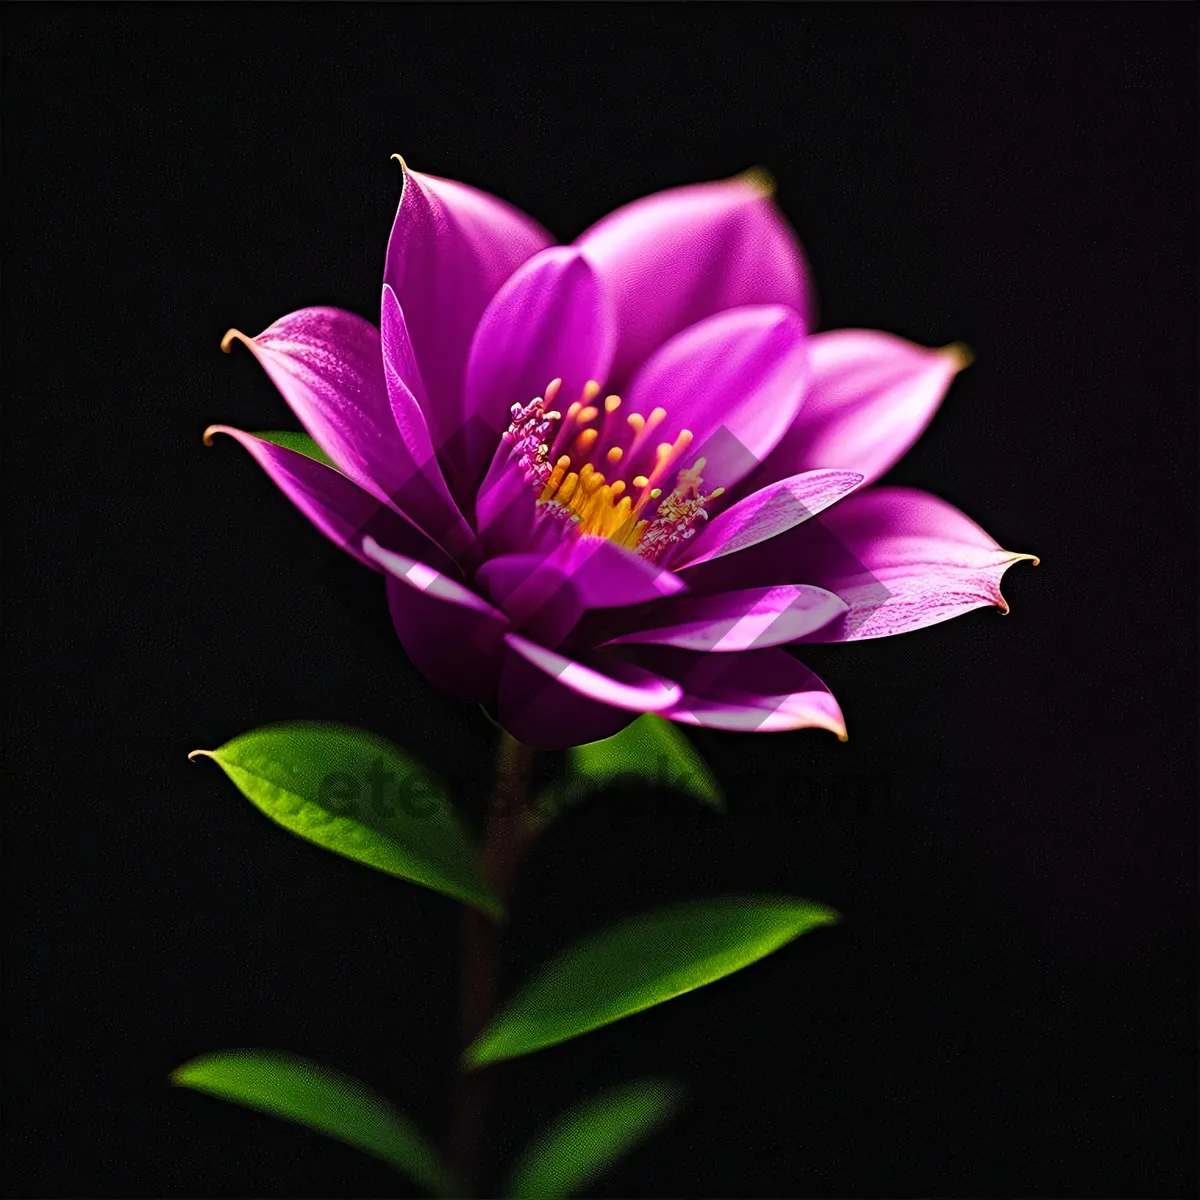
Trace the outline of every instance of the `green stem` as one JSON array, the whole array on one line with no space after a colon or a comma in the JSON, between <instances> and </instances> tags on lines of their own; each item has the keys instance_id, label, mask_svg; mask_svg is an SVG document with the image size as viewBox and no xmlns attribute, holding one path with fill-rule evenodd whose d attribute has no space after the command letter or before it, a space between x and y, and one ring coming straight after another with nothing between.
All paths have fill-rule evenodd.
<instances>
[{"instance_id":1,"label":"green stem","mask_svg":"<svg viewBox=\"0 0 1200 1200\"><path fill-rule=\"evenodd\" d=\"M484 849L484 871L495 893L506 905L521 857L537 828L525 801L534 752L504 732L498 751L494 791L486 819ZM469 1046L484 1029L496 1011L500 978L501 927L471 906L464 906L460 1006L460 1033L463 1047ZM452 1136L453 1159L465 1197L477 1196L482 1155L493 1084L493 1069L460 1070L455 1091Z\"/></svg>"}]
</instances>

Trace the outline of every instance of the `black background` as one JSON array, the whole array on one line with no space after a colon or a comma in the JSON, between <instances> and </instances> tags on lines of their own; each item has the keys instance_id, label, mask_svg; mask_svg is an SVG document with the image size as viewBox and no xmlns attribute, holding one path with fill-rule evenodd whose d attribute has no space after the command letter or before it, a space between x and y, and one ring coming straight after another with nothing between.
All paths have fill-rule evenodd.
<instances>
[{"instance_id":1,"label":"black background","mask_svg":"<svg viewBox=\"0 0 1200 1200\"><path fill-rule=\"evenodd\" d=\"M639 799L566 817L537 847L517 892L505 986L580 932L667 898L743 889L806 894L839 907L846 919L720 984L503 1069L495 1162L581 1092L655 1070L687 1081L688 1111L596 1185L603 1195L1183 1195L1195 1184L1195 113L1192 5L419 7L279 6L8 6L4 15L8 766L5 1122L14 1194L395 1196L408 1183L354 1150L164 1083L171 1068L197 1052L241 1045L294 1050L361 1076L442 1135L454 1045L455 905L302 844L265 821L213 767L184 757L270 720L322 716L389 734L467 789L487 775L494 729L420 680L392 636L379 581L327 546L233 443L200 446L209 421L262 429L296 424L248 353L217 350L228 325L254 332L304 304L336 304L373 317L400 174L390 157L503 194L567 240L610 209L648 191L765 165L811 256L823 325L882 327L934 346L962 338L979 354L929 431L891 476L954 501L1008 547L1043 557L1005 580L1012 615L987 610L892 641L820 648L808 657L842 701L852 737L695 735L731 795L729 817L651 813Z\"/></svg>"}]
</instances>

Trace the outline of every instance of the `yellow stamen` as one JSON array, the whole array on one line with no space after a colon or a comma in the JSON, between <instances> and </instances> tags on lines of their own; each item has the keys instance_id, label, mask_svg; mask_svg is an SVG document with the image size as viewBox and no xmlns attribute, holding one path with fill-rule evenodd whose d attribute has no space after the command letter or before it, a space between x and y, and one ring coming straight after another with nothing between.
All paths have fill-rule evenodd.
<instances>
[{"instance_id":1,"label":"yellow stamen","mask_svg":"<svg viewBox=\"0 0 1200 1200\"><path fill-rule=\"evenodd\" d=\"M632 503L630 496L623 496L613 508L610 520L609 536L617 534L630 518Z\"/></svg>"},{"instance_id":2,"label":"yellow stamen","mask_svg":"<svg viewBox=\"0 0 1200 1200\"><path fill-rule=\"evenodd\" d=\"M595 493L603 484L604 480L602 475L594 470L591 464L584 464L579 473L579 482L571 498L570 503L571 508L579 514L582 519L586 519L592 505Z\"/></svg>"},{"instance_id":3,"label":"yellow stamen","mask_svg":"<svg viewBox=\"0 0 1200 1200\"><path fill-rule=\"evenodd\" d=\"M662 423L666 416L666 411L661 407L655 407L646 419L639 418L638 423L634 423L632 416L628 418L630 423L635 429L635 437L630 449L630 455L637 454L642 448L656 427Z\"/></svg>"},{"instance_id":4,"label":"yellow stamen","mask_svg":"<svg viewBox=\"0 0 1200 1200\"><path fill-rule=\"evenodd\" d=\"M630 549L635 549L643 533L649 522L644 519L633 521L631 514L626 513L618 529L617 536L613 539L617 544ZM625 496L618 507L622 508L630 499Z\"/></svg>"},{"instance_id":5,"label":"yellow stamen","mask_svg":"<svg viewBox=\"0 0 1200 1200\"><path fill-rule=\"evenodd\" d=\"M571 472L565 476L557 493L554 497L555 502L565 505L569 503L579 483L579 478L578 474Z\"/></svg>"},{"instance_id":6,"label":"yellow stamen","mask_svg":"<svg viewBox=\"0 0 1200 1200\"><path fill-rule=\"evenodd\" d=\"M624 418L633 435L632 443L615 444L606 419L622 406L621 396L607 395L599 406L600 385L592 379L585 384L578 400L568 406L565 415L549 407L560 391L563 382L558 377L547 384L544 395L528 406L513 437L523 436L522 451L536 460L540 502L554 506L561 515L569 515L578 534L608 538L657 562L669 546L689 536L694 522L705 515L701 505L724 494L722 487L705 497L702 490L703 457L685 471L677 468L695 437L690 429L678 430L673 441L654 442L650 435L668 419L666 409L658 405L645 416L629 412ZM596 464L615 464L648 458L653 444L652 465L648 472L635 475L630 486L621 478L608 483ZM533 422L559 422L556 434L552 438ZM664 476L674 468L674 490L665 486ZM545 435L545 441L529 437L530 431ZM645 516L640 513L651 503L658 505Z\"/></svg>"},{"instance_id":7,"label":"yellow stamen","mask_svg":"<svg viewBox=\"0 0 1200 1200\"><path fill-rule=\"evenodd\" d=\"M608 537L619 527L618 508L614 504L613 488L599 482L603 477L596 474L589 478L589 499L582 511L581 533ZM594 489L590 486L594 480L598 482Z\"/></svg>"},{"instance_id":8,"label":"yellow stamen","mask_svg":"<svg viewBox=\"0 0 1200 1200\"><path fill-rule=\"evenodd\" d=\"M656 447L655 456L655 464L650 473L649 477L638 477L645 479L641 485L643 489L643 495L638 504L639 508L643 507L647 500L657 498L655 494L645 491L650 484L658 481L666 471L672 459L672 445L668 443L661 443Z\"/></svg>"},{"instance_id":9,"label":"yellow stamen","mask_svg":"<svg viewBox=\"0 0 1200 1200\"><path fill-rule=\"evenodd\" d=\"M570 456L563 455L557 461L540 496L540 500L544 502L553 498L562 483L567 470L570 465Z\"/></svg>"}]
</instances>

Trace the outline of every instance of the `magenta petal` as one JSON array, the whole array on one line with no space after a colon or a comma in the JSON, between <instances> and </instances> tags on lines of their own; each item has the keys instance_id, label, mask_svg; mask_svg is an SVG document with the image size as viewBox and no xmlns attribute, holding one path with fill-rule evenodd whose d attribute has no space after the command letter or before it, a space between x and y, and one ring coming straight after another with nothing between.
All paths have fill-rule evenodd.
<instances>
[{"instance_id":1,"label":"magenta petal","mask_svg":"<svg viewBox=\"0 0 1200 1200\"><path fill-rule=\"evenodd\" d=\"M470 610L479 615L507 625L506 617L465 585L419 561L380 545L373 537L367 537L362 544L363 553L386 572L411 588L444 603Z\"/></svg>"},{"instance_id":2,"label":"magenta petal","mask_svg":"<svg viewBox=\"0 0 1200 1200\"><path fill-rule=\"evenodd\" d=\"M453 565L432 542L405 517L364 491L336 470L305 455L269 442L231 426L215 425L205 431L205 441L209 442L213 433L223 433L232 437L245 448L291 501L327 538L374 570L380 566L362 552L361 543L364 536L374 535L412 555L451 569Z\"/></svg>"},{"instance_id":3,"label":"magenta petal","mask_svg":"<svg viewBox=\"0 0 1200 1200\"><path fill-rule=\"evenodd\" d=\"M806 472L772 483L748 496L704 525L699 535L687 543L682 553L672 561L673 568L679 570L721 557L763 542L798 525L819 513L852 491L862 482L862 476L855 472L832 470Z\"/></svg>"},{"instance_id":4,"label":"magenta petal","mask_svg":"<svg viewBox=\"0 0 1200 1200\"><path fill-rule=\"evenodd\" d=\"M385 549L372 539L365 540L362 551L388 574L388 597L393 623L406 653L420 671L436 685L459 698L494 704L498 676L504 649L503 636L508 627L507 618L464 585L404 555Z\"/></svg>"},{"instance_id":5,"label":"magenta petal","mask_svg":"<svg viewBox=\"0 0 1200 1200\"><path fill-rule=\"evenodd\" d=\"M460 699L494 705L503 652L502 629L472 615L470 610L442 603L427 593L420 592L389 576L387 580L387 596L394 628L406 654L421 674L441 690Z\"/></svg>"},{"instance_id":6,"label":"magenta petal","mask_svg":"<svg viewBox=\"0 0 1200 1200\"><path fill-rule=\"evenodd\" d=\"M537 749L560 749L609 736L625 726L637 713L664 710L681 697L680 689L670 681L623 661L597 656L594 665L585 665L510 633L505 639L509 648L500 677L497 718L516 739Z\"/></svg>"},{"instance_id":7,"label":"magenta petal","mask_svg":"<svg viewBox=\"0 0 1200 1200\"><path fill-rule=\"evenodd\" d=\"M556 647L576 625L583 610L569 578L548 564L545 558L534 554L516 553L502 555L485 562L476 573L474 582L509 618L514 628L542 645Z\"/></svg>"},{"instance_id":8,"label":"magenta petal","mask_svg":"<svg viewBox=\"0 0 1200 1200\"><path fill-rule=\"evenodd\" d=\"M1035 556L1005 551L973 521L951 505L933 495L907 488L883 487L855 494L788 539L787 555L796 574L841 596L850 606L846 615L802 640L817 642L842 641L889 636L941 622L981 606L994 605L1006 612L1009 608L1000 591L1001 576L1016 561L1038 561Z\"/></svg>"},{"instance_id":9,"label":"magenta petal","mask_svg":"<svg viewBox=\"0 0 1200 1200\"><path fill-rule=\"evenodd\" d=\"M390 501L388 483L394 459L404 456L404 447L391 410L385 378L379 332L368 321L352 313L333 308L306 308L280 318L254 339L230 329L221 345L228 350L233 339L241 340L253 352L308 433L346 476L380 500Z\"/></svg>"},{"instance_id":10,"label":"magenta petal","mask_svg":"<svg viewBox=\"0 0 1200 1200\"><path fill-rule=\"evenodd\" d=\"M798 242L760 181L749 174L724 181L676 188L645 197L614 211L582 234L575 242L599 268L613 298L619 329L613 372L615 379L627 380L635 368L672 335L716 312L744 305L783 304L811 319L814 305L807 267Z\"/></svg>"},{"instance_id":11,"label":"magenta petal","mask_svg":"<svg viewBox=\"0 0 1200 1200\"><path fill-rule=\"evenodd\" d=\"M476 488L503 432L510 424L510 408L542 396L552 379L561 379L561 408L578 397L588 380L603 381L608 375L614 344L614 324L600 278L578 250L570 247L551 247L525 262L495 295L483 315L471 343L467 369L463 417L464 440L460 458L465 484Z\"/></svg>"},{"instance_id":12,"label":"magenta petal","mask_svg":"<svg viewBox=\"0 0 1200 1200\"><path fill-rule=\"evenodd\" d=\"M388 473L389 494L395 506L410 516L454 557L468 556L475 537L450 494L435 452L423 409L427 402L423 383L412 349L404 316L394 292L386 285L383 290L381 329L385 379L391 410L404 447L404 454L394 456Z\"/></svg>"},{"instance_id":13,"label":"magenta petal","mask_svg":"<svg viewBox=\"0 0 1200 1200\"><path fill-rule=\"evenodd\" d=\"M687 585L681 577L604 539L588 537L568 536L557 542L545 553L519 553L497 557L480 569L484 576L496 569L496 564L504 564L508 575L517 580L523 576L529 583L529 592L545 589L536 579L542 573L568 583L573 602L582 610L612 608L651 603L687 591Z\"/></svg>"},{"instance_id":14,"label":"magenta petal","mask_svg":"<svg viewBox=\"0 0 1200 1200\"><path fill-rule=\"evenodd\" d=\"M546 561L571 578L585 608L600 609L652 602L687 591L688 584L674 573L604 539L591 537L569 537L562 540Z\"/></svg>"},{"instance_id":15,"label":"magenta petal","mask_svg":"<svg viewBox=\"0 0 1200 1200\"><path fill-rule=\"evenodd\" d=\"M646 648L639 652L638 661L679 681L685 692L680 702L660 715L682 723L732 731L772 732L811 727L827 729L846 741L845 721L839 706L825 684L811 671L785 651L777 648L752 650L739 655L717 656L670 649Z\"/></svg>"},{"instance_id":16,"label":"magenta petal","mask_svg":"<svg viewBox=\"0 0 1200 1200\"><path fill-rule=\"evenodd\" d=\"M847 603L831 593L809 585L782 585L778 587L750 589L707 596L686 596L658 604L645 618L644 627L610 640L606 645L643 643L676 647L689 650L728 653L775 646L795 641L824 627L848 609Z\"/></svg>"},{"instance_id":17,"label":"magenta petal","mask_svg":"<svg viewBox=\"0 0 1200 1200\"><path fill-rule=\"evenodd\" d=\"M765 472L783 475L824 467L848 468L863 473L868 484L881 476L905 453L927 427L953 379L968 361L961 348L929 349L890 334L867 330L845 329L814 335L808 339L807 350L812 377L803 408L765 466Z\"/></svg>"},{"instance_id":18,"label":"magenta petal","mask_svg":"<svg viewBox=\"0 0 1200 1200\"><path fill-rule=\"evenodd\" d=\"M530 641L514 633L508 633L505 640L512 650L569 690L601 703L635 712L659 712L678 702L682 693L677 685L650 672L615 659L607 663L610 674L581 663Z\"/></svg>"},{"instance_id":19,"label":"magenta petal","mask_svg":"<svg viewBox=\"0 0 1200 1200\"><path fill-rule=\"evenodd\" d=\"M557 645L588 611L651 604L687 590L681 578L603 539L566 537L545 553L516 553L498 556L481 566L475 579L516 623L525 623L544 645Z\"/></svg>"},{"instance_id":20,"label":"magenta petal","mask_svg":"<svg viewBox=\"0 0 1200 1200\"><path fill-rule=\"evenodd\" d=\"M628 410L647 416L658 406L667 413L653 435L656 442L673 442L684 429L693 434L690 448L679 461L681 468L705 457L704 486L732 486L762 462L791 425L804 398L807 374L804 325L794 311L780 306L742 307L710 317L684 330L659 349L636 374L628 394Z\"/></svg>"},{"instance_id":21,"label":"magenta petal","mask_svg":"<svg viewBox=\"0 0 1200 1200\"><path fill-rule=\"evenodd\" d=\"M405 169L402 195L387 248L384 281L395 293L404 313L429 401L426 414L439 457L459 434L463 415L461 401L468 351L478 321L496 292L521 263L554 240L530 218L503 201L467 185Z\"/></svg>"},{"instance_id":22,"label":"magenta petal","mask_svg":"<svg viewBox=\"0 0 1200 1200\"><path fill-rule=\"evenodd\" d=\"M637 711L613 707L591 699L571 690L509 648L500 675L496 716L506 731L519 741L537 750L560 750L613 736L638 717Z\"/></svg>"},{"instance_id":23,"label":"magenta petal","mask_svg":"<svg viewBox=\"0 0 1200 1200\"><path fill-rule=\"evenodd\" d=\"M509 459L510 447L502 441L476 498L475 522L482 544L490 556L525 550L536 544L545 543L547 549L557 541L562 528L551 529L538 519L536 493L519 466Z\"/></svg>"}]
</instances>

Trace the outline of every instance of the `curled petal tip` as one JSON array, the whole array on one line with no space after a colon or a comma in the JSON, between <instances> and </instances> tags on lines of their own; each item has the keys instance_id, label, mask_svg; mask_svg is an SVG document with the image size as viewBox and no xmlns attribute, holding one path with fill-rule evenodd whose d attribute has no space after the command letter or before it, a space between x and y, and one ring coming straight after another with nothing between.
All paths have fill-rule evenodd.
<instances>
[{"instance_id":1,"label":"curled petal tip","mask_svg":"<svg viewBox=\"0 0 1200 1200\"><path fill-rule=\"evenodd\" d=\"M202 437L202 441L205 446L212 446L213 442L213 434L223 431L221 425L211 425L204 430Z\"/></svg>"},{"instance_id":2,"label":"curled petal tip","mask_svg":"<svg viewBox=\"0 0 1200 1200\"><path fill-rule=\"evenodd\" d=\"M772 173L762 166L753 166L735 176L736 180L752 187L768 198L773 198L776 193L777 187L775 178Z\"/></svg>"},{"instance_id":3,"label":"curled petal tip","mask_svg":"<svg viewBox=\"0 0 1200 1200\"><path fill-rule=\"evenodd\" d=\"M948 356L954 362L957 372L964 370L975 362L976 356L971 347L962 342L956 342L941 348L940 352Z\"/></svg>"},{"instance_id":4,"label":"curled petal tip","mask_svg":"<svg viewBox=\"0 0 1200 1200\"><path fill-rule=\"evenodd\" d=\"M407 173L409 169L402 155L395 153L390 156L390 160L398 161L403 172Z\"/></svg>"},{"instance_id":5,"label":"curled petal tip","mask_svg":"<svg viewBox=\"0 0 1200 1200\"><path fill-rule=\"evenodd\" d=\"M194 762L198 756L212 757L212 752L204 749L197 749L190 752L187 757L190 761Z\"/></svg>"},{"instance_id":6,"label":"curled petal tip","mask_svg":"<svg viewBox=\"0 0 1200 1200\"><path fill-rule=\"evenodd\" d=\"M220 345L223 352L227 354L231 353L232 345L235 340L241 341L245 345L249 346L252 340L236 328L231 328L226 332L221 341Z\"/></svg>"},{"instance_id":7,"label":"curled petal tip","mask_svg":"<svg viewBox=\"0 0 1200 1200\"><path fill-rule=\"evenodd\" d=\"M1027 561L1033 566L1040 566L1040 558L1031 554L1017 554L1011 559L1007 565L1011 566L1014 562ZM1002 594L998 592L998 596L997 607L1001 615L1008 615L1010 611L1010 606Z\"/></svg>"}]
</instances>

